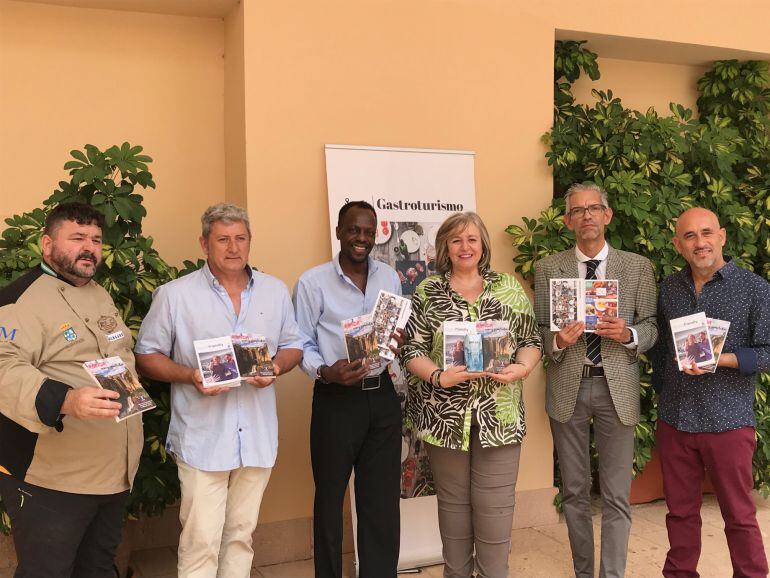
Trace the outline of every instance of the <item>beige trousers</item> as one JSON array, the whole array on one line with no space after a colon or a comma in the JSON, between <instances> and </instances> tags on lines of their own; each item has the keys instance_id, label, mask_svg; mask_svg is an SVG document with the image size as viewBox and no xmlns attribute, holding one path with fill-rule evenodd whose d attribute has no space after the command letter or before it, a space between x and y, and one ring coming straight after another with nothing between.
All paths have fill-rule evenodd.
<instances>
[{"instance_id":1,"label":"beige trousers","mask_svg":"<svg viewBox=\"0 0 770 578\"><path fill-rule=\"evenodd\" d=\"M518 472L521 443L483 449L480 443L477 425L472 425L470 451L449 449L426 444L434 479L438 505L439 528L443 544L444 578L472 578L476 567L476 578L507 578L515 498L515 488Z\"/></svg>"},{"instance_id":2,"label":"beige trousers","mask_svg":"<svg viewBox=\"0 0 770 578\"><path fill-rule=\"evenodd\" d=\"M218 472L201 471L177 459L181 491L180 520L183 528L180 538L178 553L178 578L246 578L250 576L253 557L252 535L256 527L261 500L271 472L271 468L244 467L230 471Z\"/></svg>"}]
</instances>

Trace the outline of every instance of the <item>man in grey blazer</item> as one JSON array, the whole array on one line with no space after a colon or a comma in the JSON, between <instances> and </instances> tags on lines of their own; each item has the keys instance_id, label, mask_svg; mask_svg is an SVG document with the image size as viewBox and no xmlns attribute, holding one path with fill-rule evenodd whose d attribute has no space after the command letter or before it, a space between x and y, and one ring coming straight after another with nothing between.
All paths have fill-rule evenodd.
<instances>
[{"instance_id":1,"label":"man in grey blazer","mask_svg":"<svg viewBox=\"0 0 770 578\"><path fill-rule=\"evenodd\" d=\"M576 235L576 247L541 260L535 266L535 309L547 358L547 406L563 484L563 509L567 523L576 578L594 577L594 544L590 496L591 478L589 448L589 433L592 420L598 453L602 509L600 578L624 577L631 520L629 502L634 444L634 427L639 417L640 394L638 356L651 348L657 339L656 312L656 284L650 260L638 255L614 249L606 243L604 233L613 216L604 191L592 182L572 185L566 193L565 225ZM584 332L585 324L581 321L569 322L556 333L550 330L550 280L561 278L619 280L618 316L598 323L595 333Z\"/></svg>"}]
</instances>

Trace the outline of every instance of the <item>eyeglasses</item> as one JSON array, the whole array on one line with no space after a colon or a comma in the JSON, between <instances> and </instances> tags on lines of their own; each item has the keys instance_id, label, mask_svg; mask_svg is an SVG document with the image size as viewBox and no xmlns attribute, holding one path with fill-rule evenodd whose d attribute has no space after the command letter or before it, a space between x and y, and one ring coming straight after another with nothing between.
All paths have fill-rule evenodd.
<instances>
[{"instance_id":1,"label":"eyeglasses","mask_svg":"<svg viewBox=\"0 0 770 578\"><path fill-rule=\"evenodd\" d=\"M586 207L577 207L573 208L569 211L569 215L573 218L583 218L587 212L593 217L599 216L608 208L601 204L593 204Z\"/></svg>"}]
</instances>

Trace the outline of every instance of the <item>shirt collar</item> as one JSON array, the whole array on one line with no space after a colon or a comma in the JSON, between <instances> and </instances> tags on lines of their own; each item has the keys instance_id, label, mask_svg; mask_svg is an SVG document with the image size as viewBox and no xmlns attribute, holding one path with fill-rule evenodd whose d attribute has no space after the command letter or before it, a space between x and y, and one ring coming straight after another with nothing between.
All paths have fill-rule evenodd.
<instances>
[{"instance_id":1,"label":"shirt collar","mask_svg":"<svg viewBox=\"0 0 770 578\"><path fill-rule=\"evenodd\" d=\"M379 263L369 255L367 258L368 265L368 269L367 278L371 278L372 275L375 274L379 267ZM342 269L340 263L340 251L335 256L332 261L336 272L338 276L342 279L346 278L347 276Z\"/></svg>"},{"instance_id":2,"label":"shirt collar","mask_svg":"<svg viewBox=\"0 0 770 578\"><path fill-rule=\"evenodd\" d=\"M483 284L485 288L499 279L500 274L488 267L480 272L483 279ZM443 274L443 279L446 286L450 288L450 281L452 272L450 268L450 270Z\"/></svg>"},{"instance_id":3,"label":"shirt collar","mask_svg":"<svg viewBox=\"0 0 770 578\"><path fill-rule=\"evenodd\" d=\"M736 273L738 266L732 258L732 257L725 255L724 257L725 261L725 265L714 273L712 280L715 278L728 279ZM688 286L694 287L694 283L691 271L691 267L688 263L679 273L680 277L686 282Z\"/></svg>"},{"instance_id":4,"label":"shirt collar","mask_svg":"<svg viewBox=\"0 0 770 578\"><path fill-rule=\"evenodd\" d=\"M70 281L59 274L49 265L41 260L40 266L43 272L48 275L53 277L74 287L78 287Z\"/></svg>"},{"instance_id":5,"label":"shirt collar","mask_svg":"<svg viewBox=\"0 0 770 578\"><path fill-rule=\"evenodd\" d=\"M201 269L205 277L210 285L216 289L221 288L221 284L213 274L210 269L208 263L206 262ZM247 273L249 279L247 283L247 288L253 287L254 282L253 269L248 265L244 268Z\"/></svg>"},{"instance_id":6,"label":"shirt collar","mask_svg":"<svg viewBox=\"0 0 770 578\"><path fill-rule=\"evenodd\" d=\"M576 257L579 262L583 263L590 260L594 260L603 261L607 259L609 251L609 247L605 240L603 247L595 257L589 257L584 254L576 245L575 248L575 253Z\"/></svg>"}]
</instances>

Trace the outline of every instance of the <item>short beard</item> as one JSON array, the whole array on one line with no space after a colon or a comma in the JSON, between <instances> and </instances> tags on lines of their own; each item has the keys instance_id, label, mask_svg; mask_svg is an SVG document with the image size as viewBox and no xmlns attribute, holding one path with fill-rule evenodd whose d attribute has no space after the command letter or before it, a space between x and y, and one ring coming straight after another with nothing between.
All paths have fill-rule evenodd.
<instances>
[{"instance_id":1,"label":"short beard","mask_svg":"<svg viewBox=\"0 0 770 578\"><path fill-rule=\"evenodd\" d=\"M51 258L52 264L56 266L60 271L74 277L81 279L89 280L94 276L99 263L94 254L87 252L83 252L78 255L74 261L70 260L67 256L56 251L56 249L52 249ZM90 257L93 259L93 268L89 269L82 265L78 265L77 260L83 257Z\"/></svg>"}]
</instances>

